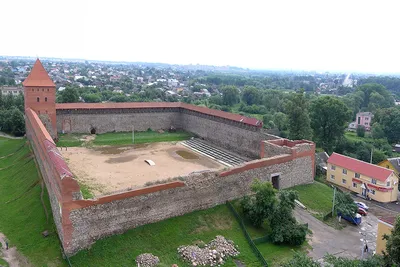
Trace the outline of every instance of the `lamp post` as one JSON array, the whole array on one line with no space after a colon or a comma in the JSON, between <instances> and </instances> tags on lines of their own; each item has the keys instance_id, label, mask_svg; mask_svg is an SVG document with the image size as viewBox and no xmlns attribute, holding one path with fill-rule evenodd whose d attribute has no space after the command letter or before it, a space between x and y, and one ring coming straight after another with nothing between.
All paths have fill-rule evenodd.
<instances>
[{"instance_id":1,"label":"lamp post","mask_svg":"<svg viewBox=\"0 0 400 267\"><path fill-rule=\"evenodd\" d=\"M331 185L331 186L334 190L333 194L333 198L332 213L332 218L334 215L334 211L335 203L336 191L336 187L335 187Z\"/></svg>"}]
</instances>

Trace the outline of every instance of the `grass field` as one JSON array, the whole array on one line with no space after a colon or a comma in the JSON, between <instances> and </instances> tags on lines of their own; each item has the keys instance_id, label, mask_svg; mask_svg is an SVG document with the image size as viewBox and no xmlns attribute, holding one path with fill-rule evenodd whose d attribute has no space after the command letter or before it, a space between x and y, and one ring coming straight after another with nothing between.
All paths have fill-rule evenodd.
<instances>
[{"instance_id":1,"label":"grass field","mask_svg":"<svg viewBox=\"0 0 400 267\"><path fill-rule=\"evenodd\" d=\"M365 135L365 137L358 137L356 132L348 131L345 132L345 136L348 140L355 141L363 141L368 143L372 143L373 141L374 140L370 137L370 133L366 132Z\"/></svg>"},{"instance_id":2,"label":"grass field","mask_svg":"<svg viewBox=\"0 0 400 267\"><path fill-rule=\"evenodd\" d=\"M191 133L180 131L170 133L166 132L161 133L154 131L148 131L144 132L135 132L134 137L134 143L137 144L158 142L162 142L177 141L186 140L193 136ZM94 140L86 144L93 145L132 145L132 132L117 132L115 133L109 133L99 134L95 136ZM57 146L62 147L75 147L84 145L85 141L82 140L86 134L60 134L58 143L57 141Z\"/></svg>"},{"instance_id":3,"label":"grass field","mask_svg":"<svg viewBox=\"0 0 400 267\"><path fill-rule=\"evenodd\" d=\"M323 216L331 211L332 207L333 193L333 189L327 185L318 181L314 181L314 183L305 185L301 185L290 188L290 190L294 190L298 192L299 196L299 201L306 206L309 211L318 219L322 220Z\"/></svg>"},{"instance_id":4,"label":"grass field","mask_svg":"<svg viewBox=\"0 0 400 267\"><path fill-rule=\"evenodd\" d=\"M14 152L13 155L0 159L0 168L5 168L0 171L0 230L9 240L10 246L16 246L18 251L24 255L35 266L65 266L65 263L61 256L60 245L55 231L55 227L52 216L47 224L45 213L40 200L41 188L38 172L28 145L25 139L15 140L0 138L0 158ZM46 190L44 193L44 202L51 217L51 208ZM41 234L44 230L49 230L52 234L44 239Z\"/></svg>"},{"instance_id":5,"label":"grass field","mask_svg":"<svg viewBox=\"0 0 400 267\"><path fill-rule=\"evenodd\" d=\"M161 266L170 266L175 263L181 267L189 265L180 260L177 253L177 248L181 245L190 245L200 240L207 243L217 235L222 235L227 238L233 240L239 247L240 254L237 258L247 266L260 266L260 264L247 242L238 224L226 205L222 205L211 209L190 213L183 216L172 218L156 223L139 227L128 231L121 235L114 236L98 241L88 250L81 251L70 259L73 266L135 266L135 259L137 255L148 252L158 256L161 262ZM236 266L231 258L224 266Z\"/></svg>"}]
</instances>

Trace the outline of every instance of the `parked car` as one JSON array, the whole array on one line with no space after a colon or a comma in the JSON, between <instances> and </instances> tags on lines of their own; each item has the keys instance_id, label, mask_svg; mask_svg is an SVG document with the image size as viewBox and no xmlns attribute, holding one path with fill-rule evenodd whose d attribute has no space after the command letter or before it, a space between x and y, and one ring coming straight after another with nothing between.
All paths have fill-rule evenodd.
<instances>
[{"instance_id":1,"label":"parked car","mask_svg":"<svg viewBox=\"0 0 400 267\"><path fill-rule=\"evenodd\" d=\"M342 215L339 211L338 213L338 217L339 216L353 224L357 225L361 224L361 215L357 213L353 216L346 216Z\"/></svg>"},{"instance_id":2,"label":"parked car","mask_svg":"<svg viewBox=\"0 0 400 267\"><path fill-rule=\"evenodd\" d=\"M369 208L365 203L361 202L356 202L355 200L355 202L359 208L361 208L365 210L366 211L368 211Z\"/></svg>"},{"instance_id":3,"label":"parked car","mask_svg":"<svg viewBox=\"0 0 400 267\"><path fill-rule=\"evenodd\" d=\"M368 214L366 210L362 208L358 207L358 209L357 213L361 215L366 216Z\"/></svg>"}]
</instances>

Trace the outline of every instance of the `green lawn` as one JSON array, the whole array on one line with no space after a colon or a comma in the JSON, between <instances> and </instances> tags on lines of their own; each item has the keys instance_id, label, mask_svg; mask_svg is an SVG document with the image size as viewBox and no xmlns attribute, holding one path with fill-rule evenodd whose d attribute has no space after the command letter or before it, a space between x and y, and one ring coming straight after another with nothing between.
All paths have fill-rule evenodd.
<instances>
[{"instance_id":1,"label":"green lawn","mask_svg":"<svg viewBox=\"0 0 400 267\"><path fill-rule=\"evenodd\" d=\"M310 247L307 243L299 247L295 247L283 245L275 245L271 243L264 243L262 244L258 244L257 247L267 261L269 267L280 266L280 264L290 259L294 256L295 252L302 252L306 253L307 248L311 248Z\"/></svg>"},{"instance_id":2,"label":"green lawn","mask_svg":"<svg viewBox=\"0 0 400 267\"><path fill-rule=\"evenodd\" d=\"M154 131L147 131L145 132L135 132L134 137L134 144L139 144L157 142L162 142L177 141L186 140L192 137L193 134L186 132L182 131L172 132L165 132L161 133ZM132 132L115 132L113 133L108 133L100 134L96 135L94 140L89 142L88 144L93 145L132 145ZM73 147L80 146L84 145L84 141L81 141L85 134L60 134L58 143L57 141L57 146L69 147Z\"/></svg>"},{"instance_id":3,"label":"green lawn","mask_svg":"<svg viewBox=\"0 0 400 267\"><path fill-rule=\"evenodd\" d=\"M368 132L365 133L365 137L358 137L356 132L348 131L345 132L345 136L348 140L355 141L363 141L368 143L372 143L373 141L373 140Z\"/></svg>"},{"instance_id":4,"label":"green lawn","mask_svg":"<svg viewBox=\"0 0 400 267\"><path fill-rule=\"evenodd\" d=\"M0 157L13 153L11 156L0 159L0 166L7 168L0 170L0 230L9 240L10 246L16 246L18 251L26 257L35 266L66 266L60 252L60 245L56 234L47 192L44 190L44 201L50 216L47 224L45 213L40 200L41 188L38 172L26 139L15 140L0 138ZM41 234L44 230L49 230L52 234L44 239Z\"/></svg>"},{"instance_id":5,"label":"green lawn","mask_svg":"<svg viewBox=\"0 0 400 267\"><path fill-rule=\"evenodd\" d=\"M170 266L175 263L180 267L189 265L181 261L177 253L177 248L181 245L188 245L193 244L200 240L207 243L217 235L222 235L227 238L233 240L239 247L240 254L237 258L248 266L261 266L255 255L252 251L245 238L238 223L230 212L226 205L221 205L214 208L202 211L193 212L179 217L172 218L156 223L139 227L128 231L121 235L117 235L97 241L90 249L81 251L70 259L73 266L135 266L135 259L137 255L148 252L158 256L161 262L161 266ZM224 266L236 266L231 258Z\"/></svg>"},{"instance_id":6,"label":"green lawn","mask_svg":"<svg viewBox=\"0 0 400 267\"><path fill-rule=\"evenodd\" d=\"M298 192L299 196L299 201L306 206L310 213L311 213L317 218L322 220L323 216L331 211L332 207L333 193L333 189L329 186L323 183L314 180L314 183L305 185L301 185L290 188L290 190L294 190Z\"/></svg>"}]
</instances>

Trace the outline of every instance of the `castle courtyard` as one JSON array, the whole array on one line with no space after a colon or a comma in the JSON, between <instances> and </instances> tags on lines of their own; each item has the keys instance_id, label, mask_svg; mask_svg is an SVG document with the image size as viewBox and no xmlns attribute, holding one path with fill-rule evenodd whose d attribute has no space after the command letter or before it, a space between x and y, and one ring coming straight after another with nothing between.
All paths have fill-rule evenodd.
<instances>
[{"instance_id":1,"label":"castle courtyard","mask_svg":"<svg viewBox=\"0 0 400 267\"><path fill-rule=\"evenodd\" d=\"M79 182L87 186L95 196L105 195L117 192L123 192L131 189L138 188L148 185L157 183L157 181L167 182L167 179L181 176L185 176L193 172L220 170L225 166L209 158L195 152L176 142L164 142L160 143L141 144L128 146L75 147L64 148L60 151L67 161L70 168ZM150 166L145 160L152 160L156 165Z\"/></svg>"}]
</instances>

